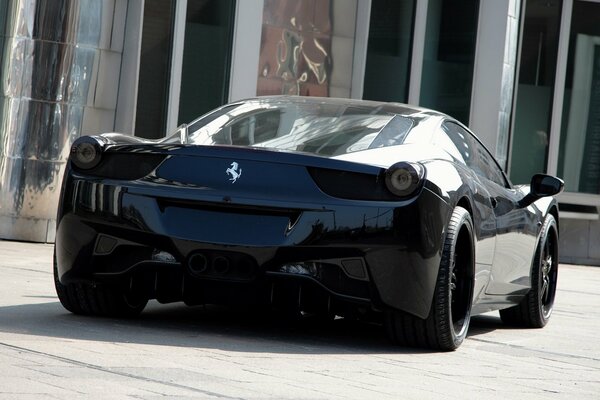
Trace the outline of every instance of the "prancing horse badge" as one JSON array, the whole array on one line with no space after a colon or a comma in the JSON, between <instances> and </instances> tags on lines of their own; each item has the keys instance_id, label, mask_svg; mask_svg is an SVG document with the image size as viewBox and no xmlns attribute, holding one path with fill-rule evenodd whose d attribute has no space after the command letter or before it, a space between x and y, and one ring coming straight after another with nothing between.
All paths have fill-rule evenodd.
<instances>
[{"instance_id":1,"label":"prancing horse badge","mask_svg":"<svg viewBox=\"0 0 600 400\"><path fill-rule=\"evenodd\" d=\"M238 163L234 161L235 162L232 162L230 167L225 170L226 174L231 176L230 180L232 184L236 182L238 178L240 178L242 173L242 169L240 168Z\"/></svg>"}]
</instances>

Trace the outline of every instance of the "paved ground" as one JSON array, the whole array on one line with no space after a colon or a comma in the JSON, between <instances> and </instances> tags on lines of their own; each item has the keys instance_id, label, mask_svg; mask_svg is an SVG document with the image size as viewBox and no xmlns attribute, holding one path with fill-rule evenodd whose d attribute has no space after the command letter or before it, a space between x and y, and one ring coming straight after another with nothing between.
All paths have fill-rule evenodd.
<instances>
[{"instance_id":1,"label":"paved ground","mask_svg":"<svg viewBox=\"0 0 600 400\"><path fill-rule=\"evenodd\" d=\"M382 327L337 320L326 327L308 322L295 327L285 326L274 321L224 310L151 303L139 319L129 321L80 317L69 314L59 304L54 293L51 272L52 246L0 240L0 399L38 399L43 398L96 399L123 398L142 399L232 398L255 399L328 399L345 398L370 399L600 399L600 268L562 265L555 313L549 325L543 330L505 329L495 313L476 318L472 323L469 338L458 351L450 353L432 353L388 346Z\"/></svg>"}]
</instances>

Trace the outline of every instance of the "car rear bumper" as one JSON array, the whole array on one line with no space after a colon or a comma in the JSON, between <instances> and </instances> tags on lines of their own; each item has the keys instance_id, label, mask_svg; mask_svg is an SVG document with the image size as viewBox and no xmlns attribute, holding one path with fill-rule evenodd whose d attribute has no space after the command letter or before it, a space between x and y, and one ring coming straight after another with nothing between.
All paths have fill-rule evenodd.
<instances>
[{"instance_id":1,"label":"car rear bumper","mask_svg":"<svg viewBox=\"0 0 600 400\"><path fill-rule=\"evenodd\" d=\"M439 266L445 223L449 214L448 204L426 188L415 201L383 206L379 203L352 201L334 201L326 206L305 204L301 207L252 206L245 204L218 203L193 199L175 199L149 193L140 194L123 186L69 178L59 213L56 240L56 252L59 276L62 283L82 281L117 281L122 284L135 285L152 297L164 302L184 300L188 303L228 303L227 299L250 297L267 301L272 300L274 282L293 282L315 288L339 300L372 304L375 308L392 307L423 317L428 316Z\"/></svg>"}]
</instances>

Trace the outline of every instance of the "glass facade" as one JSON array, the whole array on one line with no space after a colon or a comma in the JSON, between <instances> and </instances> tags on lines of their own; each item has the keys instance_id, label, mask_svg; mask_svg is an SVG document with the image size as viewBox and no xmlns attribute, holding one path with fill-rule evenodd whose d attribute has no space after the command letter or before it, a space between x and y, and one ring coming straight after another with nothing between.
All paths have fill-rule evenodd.
<instances>
[{"instance_id":1,"label":"glass facade","mask_svg":"<svg viewBox=\"0 0 600 400\"><path fill-rule=\"evenodd\" d=\"M415 0L372 0L371 8L363 98L373 100L401 102L408 102L408 96L415 9Z\"/></svg>"},{"instance_id":2,"label":"glass facade","mask_svg":"<svg viewBox=\"0 0 600 400\"><path fill-rule=\"evenodd\" d=\"M529 1L526 5L523 25L518 84L516 90L516 100L514 110L514 124L511 149L510 177L513 183L520 184L527 184L534 174L546 171L550 131L550 126L556 71L562 5L560 1L543 3Z\"/></svg>"},{"instance_id":3,"label":"glass facade","mask_svg":"<svg viewBox=\"0 0 600 400\"><path fill-rule=\"evenodd\" d=\"M574 1L572 15L564 97L558 165L558 175L564 178L566 191L593 194L600 194L600 3L583 1Z\"/></svg>"},{"instance_id":4,"label":"glass facade","mask_svg":"<svg viewBox=\"0 0 600 400\"><path fill-rule=\"evenodd\" d=\"M473 79L473 74L479 5L479 0L429 0L428 4L426 32L420 95L420 105L440 111L452 116L462 122L468 125Z\"/></svg>"}]
</instances>

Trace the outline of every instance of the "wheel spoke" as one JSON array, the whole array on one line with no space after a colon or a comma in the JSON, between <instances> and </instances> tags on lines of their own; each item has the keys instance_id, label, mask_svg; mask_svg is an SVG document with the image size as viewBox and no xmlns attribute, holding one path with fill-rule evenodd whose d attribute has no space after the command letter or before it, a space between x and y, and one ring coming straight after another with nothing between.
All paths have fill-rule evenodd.
<instances>
[{"instance_id":1,"label":"wheel spoke","mask_svg":"<svg viewBox=\"0 0 600 400\"><path fill-rule=\"evenodd\" d=\"M541 298L542 302L546 302L547 300L548 295L549 291L549 281L545 278L543 281L543 283L541 293Z\"/></svg>"},{"instance_id":2,"label":"wheel spoke","mask_svg":"<svg viewBox=\"0 0 600 400\"><path fill-rule=\"evenodd\" d=\"M555 279L555 270L558 266L554 266L554 262L555 244L547 237L542 248L540 271L541 273L541 286L539 295L542 311L545 315L550 312L552 307Z\"/></svg>"},{"instance_id":3,"label":"wheel spoke","mask_svg":"<svg viewBox=\"0 0 600 400\"><path fill-rule=\"evenodd\" d=\"M542 272L542 278L545 280L549 280L550 275L553 265L553 261L552 256L548 256L543 259L541 266Z\"/></svg>"},{"instance_id":4,"label":"wheel spoke","mask_svg":"<svg viewBox=\"0 0 600 400\"><path fill-rule=\"evenodd\" d=\"M453 295L457 288L457 283L456 268L456 253L455 255L455 259L453 263L452 264L452 268L450 280L450 297L451 303L455 300Z\"/></svg>"},{"instance_id":5,"label":"wheel spoke","mask_svg":"<svg viewBox=\"0 0 600 400\"><path fill-rule=\"evenodd\" d=\"M542 287L540 293L540 298L542 303L546 303L548 299L549 295L550 273L552 266L552 256L548 252L548 242L546 242L544 246L544 251L542 260L541 264L542 280Z\"/></svg>"}]
</instances>

